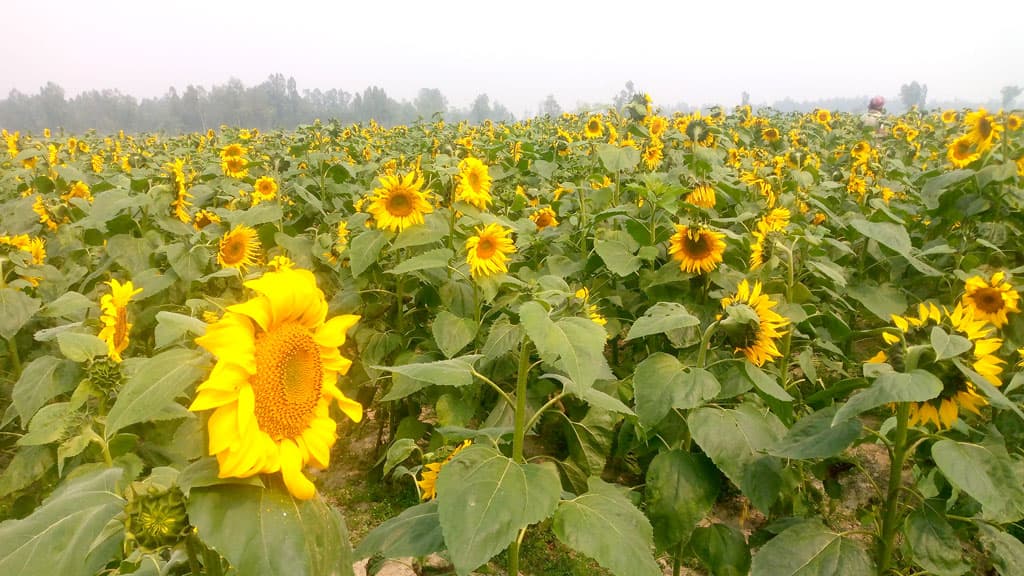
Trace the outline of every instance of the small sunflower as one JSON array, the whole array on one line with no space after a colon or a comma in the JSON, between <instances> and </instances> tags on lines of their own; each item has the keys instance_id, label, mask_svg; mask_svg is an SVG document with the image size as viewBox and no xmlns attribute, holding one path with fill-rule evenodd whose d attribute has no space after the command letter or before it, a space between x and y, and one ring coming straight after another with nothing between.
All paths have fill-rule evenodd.
<instances>
[{"instance_id":1,"label":"small sunflower","mask_svg":"<svg viewBox=\"0 0 1024 576\"><path fill-rule=\"evenodd\" d=\"M238 225L230 231L224 234L220 241L218 256L218 263L225 268L234 268L243 272L248 267L255 265L261 251L261 245L256 230L244 225Z\"/></svg>"},{"instance_id":2,"label":"small sunflower","mask_svg":"<svg viewBox=\"0 0 1024 576\"><path fill-rule=\"evenodd\" d=\"M956 122L958 116L956 110L946 110L941 113L941 121L946 124L948 124Z\"/></svg>"},{"instance_id":3,"label":"small sunflower","mask_svg":"<svg viewBox=\"0 0 1024 576\"><path fill-rule=\"evenodd\" d=\"M239 179L246 177L248 174L248 161L246 158L239 156L228 156L222 158L221 167L224 174L229 177Z\"/></svg>"},{"instance_id":4,"label":"small sunflower","mask_svg":"<svg viewBox=\"0 0 1024 576\"><path fill-rule=\"evenodd\" d=\"M1019 130L1024 123L1024 119L1021 118L1021 116L1014 114L1009 114L1006 118L1006 129L1010 131L1015 131Z\"/></svg>"},{"instance_id":5,"label":"small sunflower","mask_svg":"<svg viewBox=\"0 0 1024 576\"><path fill-rule=\"evenodd\" d=\"M708 183L698 183L693 189L685 198L686 202L702 208L710 209L716 207L716 194L714 188Z\"/></svg>"},{"instance_id":6,"label":"small sunflower","mask_svg":"<svg viewBox=\"0 0 1024 576\"><path fill-rule=\"evenodd\" d=\"M754 231L752 234L754 240L751 244L751 249L749 262L751 271L756 270L763 266L765 262L771 257L771 249L772 245L769 241L767 234L761 231Z\"/></svg>"},{"instance_id":7,"label":"small sunflower","mask_svg":"<svg viewBox=\"0 0 1024 576\"><path fill-rule=\"evenodd\" d=\"M654 138L660 138L666 130L669 124L667 118L657 115L650 115L645 119L650 135Z\"/></svg>"},{"instance_id":8,"label":"small sunflower","mask_svg":"<svg viewBox=\"0 0 1024 576\"><path fill-rule=\"evenodd\" d=\"M467 439L453 450L443 461L425 464L421 472L421 480L417 481L417 484L420 489L422 500L427 501L433 500L437 497L436 490L436 484L439 473L442 467L448 463L464 449L471 445L471 441Z\"/></svg>"},{"instance_id":9,"label":"small sunflower","mask_svg":"<svg viewBox=\"0 0 1024 576\"><path fill-rule=\"evenodd\" d=\"M476 235L470 237L465 244L467 255L466 261L470 267L472 278L479 278L507 272L508 256L516 251L510 236L512 230L503 227L496 223L492 223L482 228L476 228Z\"/></svg>"},{"instance_id":10,"label":"small sunflower","mask_svg":"<svg viewBox=\"0 0 1024 576\"><path fill-rule=\"evenodd\" d=\"M984 108L979 108L978 110L968 113L965 117L964 122L969 129L968 138L976 147L979 153L988 150L999 136L999 132L1003 131L1003 126L996 122L995 118Z\"/></svg>"},{"instance_id":11,"label":"small sunflower","mask_svg":"<svg viewBox=\"0 0 1024 576\"><path fill-rule=\"evenodd\" d=\"M762 284L756 281L752 288L747 280L743 280L738 286L736 295L723 298L721 302L725 315L721 322L727 340L734 348L736 352L741 352L754 365L761 366L766 362L782 356L775 343L785 334L784 329L788 323L787 319L776 312L774 308L777 303L762 293Z\"/></svg>"},{"instance_id":12,"label":"small sunflower","mask_svg":"<svg viewBox=\"0 0 1024 576\"><path fill-rule=\"evenodd\" d=\"M141 292L142 288L136 289L130 280L122 284L113 278L107 283L111 291L101 297L101 315L100 320L103 326L98 337L107 343L109 357L116 362L122 362L121 353L126 349L129 343L129 335L132 325L128 321L127 306L132 297Z\"/></svg>"},{"instance_id":13,"label":"small sunflower","mask_svg":"<svg viewBox=\"0 0 1024 576\"><path fill-rule=\"evenodd\" d=\"M981 154L973 148L974 142L968 134L957 138L950 144L947 153L947 157L951 164L956 168L964 168L980 158Z\"/></svg>"},{"instance_id":14,"label":"small sunflower","mask_svg":"<svg viewBox=\"0 0 1024 576\"><path fill-rule=\"evenodd\" d=\"M83 182L79 181L76 181L65 194L61 195L62 200L69 202L71 198L81 198L92 204L93 198L89 186Z\"/></svg>"},{"instance_id":15,"label":"small sunflower","mask_svg":"<svg viewBox=\"0 0 1024 576\"><path fill-rule=\"evenodd\" d=\"M814 120L826 128L826 130L831 130L831 123L833 118L831 112L826 109L819 109L814 112Z\"/></svg>"},{"instance_id":16,"label":"small sunflower","mask_svg":"<svg viewBox=\"0 0 1024 576\"><path fill-rule=\"evenodd\" d=\"M464 201L481 210L486 210L493 200L490 193L492 182L487 165L475 157L468 157L460 162L460 171L456 201Z\"/></svg>"},{"instance_id":17,"label":"small sunflower","mask_svg":"<svg viewBox=\"0 0 1024 576\"><path fill-rule=\"evenodd\" d=\"M696 274L711 272L722 262L725 248L724 234L707 229L682 225L675 225L676 232L670 239L669 254L675 259L680 261L680 270Z\"/></svg>"},{"instance_id":18,"label":"small sunflower","mask_svg":"<svg viewBox=\"0 0 1024 576\"><path fill-rule=\"evenodd\" d=\"M50 212L42 196L41 195L37 195L34 200L32 208L33 212L38 216L40 223L46 226L49 230L54 231L58 230L58 225L53 216Z\"/></svg>"},{"instance_id":19,"label":"small sunflower","mask_svg":"<svg viewBox=\"0 0 1024 576\"><path fill-rule=\"evenodd\" d=\"M253 200L252 204L255 206L262 202L273 200L278 192L278 185L272 177L266 176L262 176L255 181L252 196Z\"/></svg>"},{"instance_id":20,"label":"small sunflower","mask_svg":"<svg viewBox=\"0 0 1024 576\"><path fill-rule=\"evenodd\" d=\"M376 189L366 210L372 215L378 228L399 232L414 225L420 225L424 223L423 215L434 211L427 197L421 190L424 183L422 176L415 169L403 177L396 175L380 177L381 187Z\"/></svg>"},{"instance_id":21,"label":"small sunflower","mask_svg":"<svg viewBox=\"0 0 1024 576\"><path fill-rule=\"evenodd\" d=\"M222 222L220 216L205 208L198 211L194 217L193 221L193 225L196 231L201 230L210 224Z\"/></svg>"},{"instance_id":22,"label":"small sunflower","mask_svg":"<svg viewBox=\"0 0 1024 576\"><path fill-rule=\"evenodd\" d=\"M604 131L604 127L599 116L591 116L588 120L585 126L584 133L585 138L590 139L599 138L603 136Z\"/></svg>"},{"instance_id":23,"label":"small sunflower","mask_svg":"<svg viewBox=\"0 0 1024 576\"><path fill-rule=\"evenodd\" d=\"M1015 313L1019 312L1019 293L1005 279L1005 273L1000 271L993 274L989 282L979 276L970 277L966 282L963 303L966 309L970 311L974 318L987 321L997 328L1004 326L1008 321L1007 314L1011 312Z\"/></svg>"},{"instance_id":24,"label":"small sunflower","mask_svg":"<svg viewBox=\"0 0 1024 576\"><path fill-rule=\"evenodd\" d=\"M642 155L644 164L649 170L653 170L660 165L664 157L663 150L664 146L660 140L654 138L644 149Z\"/></svg>"},{"instance_id":25,"label":"small sunflower","mask_svg":"<svg viewBox=\"0 0 1024 576\"><path fill-rule=\"evenodd\" d=\"M538 231L548 227L557 226L559 223L556 217L556 214L552 208L548 207L543 207L530 214L530 218L535 224Z\"/></svg>"},{"instance_id":26,"label":"small sunflower","mask_svg":"<svg viewBox=\"0 0 1024 576\"><path fill-rule=\"evenodd\" d=\"M222 149L220 154L222 159L230 158L232 157L239 158L244 156L247 149L240 144L232 143Z\"/></svg>"},{"instance_id":27,"label":"small sunflower","mask_svg":"<svg viewBox=\"0 0 1024 576\"><path fill-rule=\"evenodd\" d=\"M769 127L763 129L761 133L762 137L766 142L771 143L777 142L781 138L780 133L778 129L773 127Z\"/></svg>"},{"instance_id":28,"label":"small sunflower","mask_svg":"<svg viewBox=\"0 0 1024 576\"><path fill-rule=\"evenodd\" d=\"M322 468L329 466L330 450L337 438L336 425L329 411L335 400L345 415L358 423L362 418L362 405L346 397L337 387L338 374L347 374L352 362L340 354L339 348L345 343L347 331L358 322L359 316L345 315L327 319L328 305L311 271L298 269L283 269L244 283L257 295L243 303L229 306L221 319L208 327L206 333L195 341L218 359L207 380L200 384L189 411L213 410L208 421L208 453L217 457L220 478L280 473L289 492L300 500L314 498L317 489L302 471L309 464Z\"/></svg>"}]
</instances>

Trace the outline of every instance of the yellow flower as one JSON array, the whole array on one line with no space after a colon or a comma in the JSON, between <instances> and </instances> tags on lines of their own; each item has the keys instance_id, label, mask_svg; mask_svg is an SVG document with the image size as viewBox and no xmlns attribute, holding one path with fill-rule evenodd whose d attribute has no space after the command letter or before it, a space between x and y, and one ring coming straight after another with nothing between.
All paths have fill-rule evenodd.
<instances>
[{"instance_id":1,"label":"yellow flower","mask_svg":"<svg viewBox=\"0 0 1024 576\"><path fill-rule=\"evenodd\" d=\"M941 121L946 124L954 123L957 119L957 112L954 110L944 110L941 115Z\"/></svg>"},{"instance_id":2,"label":"yellow flower","mask_svg":"<svg viewBox=\"0 0 1024 576\"><path fill-rule=\"evenodd\" d=\"M832 116L830 111L826 109L819 109L814 112L814 120L818 123L824 126L826 130L831 131Z\"/></svg>"},{"instance_id":3,"label":"yellow flower","mask_svg":"<svg viewBox=\"0 0 1024 576\"><path fill-rule=\"evenodd\" d=\"M987 112L985 108L979 108L977 111L971 112L966 115L964 122L970 130L966 137L975 145L978 152L980 153L985 151L991 147L994 141L998 139L999 133L1003 130L1003 126L997 123L992 115Z\"/></svg>"},{"instance_id":4,"label":"yellow flower","mask_svg":"<svg viewBox=\"0 0 1024 576\"><path fill-rule=\"evenodd\" d=\"M220 478L280 473L289 492L300 500L314 498L317 489L302 471L308 464L325 469L329 464L330 450L337 438L336 423L330 416L330 406L335 400L345 415L357 422L362 419L362 405L346 397L337 387L338 374L347 374L352 362L339 353L347 332L360 318L353 315L337 316L325 321L328 307L311 271L290 269L267 273L244 284L257 295L243 303L229 306L220 320L195 341L218 359L207 380L200 384L189 411L214 410L208 421L208 454L217 456Z\"/></svg>"},{"instance_id":5,"label":"yellow flower","mask_svg":"<svg viewBox=\"0 0 1024 576\"><path fill-rule=\"evenodd\" d=\"M201 209L196 214L193 221L193 225L196 231L198 231L213 223L217 223L221 222L221 218L215 213L207 209Z\"/></svg>"},{"instance_id":6,"label":"yellow flower","mask_svg":"<svg viewBox=\"0 0 1024 576\"><path fill-rule=\"evenodd\" d=\"M238 225L230 231L224 234L220 241L218 256L218 263L225 268L234 268L244 272L246 268L255 265L261 251L261 245L256 230L244 225Z\"/></svg>"},{"instance_id":7,"label":"yellow flower","mask_svg":"<svg viewBox=\"0 0 1024 576\"><path fill-rule=\"evenodd\" d=\"M1009 114L1006 119L1006 126L1007 130L1011 131L1015 131L1019 130L1024 123L1024 119L1021 118L1021 116L1014 114Z\"/></svg>"},{"instance_id":8,"label":"yellow flower","mask_svg":"<svg viewBox=\"0 0 1024 576\"><path fill-rule=\"evenodd\" d=\"M698 183L686 197L685 201L696 206L708 209L714 208L716 204L716 194L714 189L709 183Z\"/></svg>"},{"instance_id":9,"label":"yellow flower","mask_svg":"<svg viewBox=\"0 0 1024 576\"><path fill-rule=\"evenodd\" d=\"M457 454L467 447L471 445L471 441L468 439L458 446L442 461L425 464L421 472L421 480L417 481L421 494L421 499L425 501L429 501L436 498L436 483L438 475L442 467L452 460Z\"/></svg>"},{"instance_id":10,"label":"yellow flower","mask_svg":"<svg viewBox=\"0 0 1024 576\"><path fill-rule=\"evenodd\" d=\"M522 142L516 141L511 142L509 147L512 160L513 164L518 164L522 156Z\"/></svg>"},{"instance_id":11,"label":"yellow flower","mask_svg":"<svg viewBox=\"0 0 1024 576\"><path fill-rule=\"evenodd\" d=\"M228 156L222 158L221 167L225 175L234 178L241 179L248 175L248 161L246 158L239 156Z\"/></svg>"},{"instance_id":12,"label":"yellow flower","mask_svg":"<svg viewBox=\"0 0 1024 576\"><path fill-rule=\"evenodd\" d=\"M642 155L644 164L649 170L653 170L660 165L664 157L663 152L664 145L661 141L654 137L644 149Z\"/></svg>"},{"instance_id":13,"label":"yellow flower","mask_svg":"<svg viewBox=\"0 0 1024 576\"><path fill-rule=\"evenodd\" d=\"M751 233L755 241L751 244L750 263L750 271L756 270L763 266L764 262L771 257L771 250L772 244L768 243L768 239L767 234L761 231L755 231Z\"/></svg>"},{"instance_id":14,"label":"yellow flower","mask_svg":"<svg viewBox=\"0 0 1024 576\"><path fill-rule=\"evenodd\" d=\"M487 165L473 157L468 157L460 162L460 173L456 201L464 201L481 210L486 210L492 201L490 192L492 183Z\"/></svg>"},{"instance_id":15,"label":"yellow flower","mask_svg":"<svg viewBox=\"0 0 1024 576\"><path fill-rule=\"evenodd\" d=\"M246 152L246 148L239 144L234 143L229 145L222 149L221 154L221 158L224 159L233 157L238 158L244 156Z\"/></svg>"},{"instance_id":16,"label":"yellow flower","mask_svg":"<svg viewBox=\"0 0 1024 576\"><path fill-rule=\"evenodd\" d=\"M727 316L721 321L728 343L734 346L736 352L742 352L751 363L758 366L781 356L775 342L785 334L783 328L788 324L788 320L773 309L777 303L761 292L763 286L757 281L752 288L746 279L739 284L736 296L724 297L721 302Z\"/></svg>"},{"instance_id":17,"label":"yellow flower","mask_svg":"<svg viewBox=\"0 0 1024 576\"><path fill-rule=\"evenodd\" d=\"M479 278L507 272L508 256L516 251L510 236L512 230L503 227L495 222L482 228L476 228L476 235L470 237L465 244L467 255L466 261L470 267L472 278Z\"/></svg>"},{"instance_id":18,"label":"yellow flower","mask_svg":"<svg viewBox=\"0 0 1024 576\"><path fill-rule=\"evenodd\" d=\"M268 268L274 271L291 270L295 267L295 263L288 257L283 255L276 255L267 264Z\"/></svg>"},{"instance_id":19,"label":"yellow flower","mask_svg":"<svg viewBox=\"0 0 1024 576\"><path fill-rule=\"evenodd\" d=\"M128 322L127 311L127 306L132 297L141 292L141 288L135 289L131 281L122 284L115 279L113 279L107 283L112 292L101 297L101 315L100 320L103 325L98 337L107 343L109 357L116 362L122 362L121 353L126 349L129 343L129 335L132 324Z\"/></svg>"},{"instance_id":20,"label":"yellow flower","mask_svg":"<svg viewBox=\"0 0 1024 576\"><path fill-rule=\"evenodd\" d=\"M413 225L420 225L424 223L423 214L433 212L433 208L421 189L424 183L419 171L414 170L402 177L397 175L380 177L381 187L374 190L374 194L366 211L373 215L377 227L399 232Z\"/></svg>"},{"instance_id":21,"label":"yellow flower","mask_svg":"<svg viewBox=\"0 0 1024 576\"><path fill-rule=\"evenodd\" d=\"M773 143L779 140L781 136L777 128L772 127L768 127L763 129L761 133L763 138L766 142Z\"/></svg>"},{"instance_id":22,"label":"yellow flower","mask_svg":"<svg viewBox=\"0 0 1024 576\"><path fill-rule=\"evenodd\" d=\"M964 168L980 158L981 154L972 148L974 143L968 134L957 138L951 143L948 149L947 157L951 163L956 168Z\"/></svg>"},{"instance_id":23,"label":"yellow flower","mask_svg":"<svg viewBox=\"0 0 1024 576\"><path fill-rule=\"evenodd\" d=\"M990 281L978 276L971 277L966 281L965 292L962 299L964 307L971 312L974 318L992 323L996 328L1000 328L1008 323L1007 312L1019 312L1019 305L1020 296L1006 280L1004 271L993 274Z\"/></svg>"},{"instance_id":24,"label":"yellow flower","mask_svg":"<svg viewBox=\"0 0 1024 576\"><path fill-rule=\"evenodd\" d=\"M255 206L262 202L273 200L276 196L278 190L278 186L276 182L272 177L264 176L257 179L254 185L254 190L252 196L253 200L252 204Z\"/></svg>"},{"instance_id":25,"label":"yellow flower","mask_svg":"<svg viewBox=\"0 0 1024 576\"><path fill-rule=\"evenodd\" d=\"M675 259L680 261L680 270L695 274L706 273L715 269L722 261L725 248L724 234L703 228L696 227L692 228L686 225L675 225L676 232L670 239L669 254Z\"/></svg>"},{"instance_id":26,"label":"yellow flower","mask_svg":"<svg viewBox=\"0 0 1024 576\"><path fill-rule=\"evenodd\" d=\"M88 185L80 181L76 181L65 194L61 196L62 200L69 202L71 198L80 198L84 199L91 204L94 201Z\"/></svg>"},{"instance_id":27,"label":"yellow flower","mask_svg":"<svg viewBox=\"0 0 1024 576\"><path fill-rule=\"evenodd\" d=\"M591 139L603 137L604 129L600 116L590 116L584 128L584 138Z\"/></svg>"},{"instance_id":28,"label":"yellow flower","mask_svg":"<svg viewBox=\"0 0 1024 576\"><path fill-rule=\"evenodd\" d=\"M666 130L668 126L668 120L664 117L657 115L650 115L645 118L645 123L647 126L650 134L652 138L660 138Z\"/></svg>"},{"instance_id":29,"label":"yellow flower","mask_svg":"<svg viewBox=\"0 0 1024 576\"><path fill-rule=\"evenodd\" d=\"M559 223L556 217L556 214L552 208L548 207L544 207L530 214L530 218L535 224L538 231L550 226L558 226Z\"/></svg>"},{"instance_id":30,"label":"yellow flower","mask_svg":"<svg viewBox=\"0 0 1024 576\"><path fill-rule=\"evenodd\" d=\"M49 230L54 231L58 230L58 226L47 208L41 195L36 195L32 208L34 212L38 215L40 223L46 226Z\"/></svg>"}]
</instances>

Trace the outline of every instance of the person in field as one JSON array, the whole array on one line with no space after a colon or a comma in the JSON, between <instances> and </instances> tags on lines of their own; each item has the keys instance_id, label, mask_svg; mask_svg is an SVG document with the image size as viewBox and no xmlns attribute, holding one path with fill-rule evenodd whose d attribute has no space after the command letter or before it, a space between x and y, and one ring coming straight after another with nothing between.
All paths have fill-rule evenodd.
<instances>
[{"instance_id":1,"label":"person in field","mask_svg":"<svg viewBox=\"0 0 1024 576\"><path fill-rule=\"evenodd\" d=\"M870 101L868 107L868 111L861 116L862 123L866 127L873 129L876 134L880 134L884 133L884 129L883 124L885 99L881 96L875 96Z\"/></svg>"}]
</instances>

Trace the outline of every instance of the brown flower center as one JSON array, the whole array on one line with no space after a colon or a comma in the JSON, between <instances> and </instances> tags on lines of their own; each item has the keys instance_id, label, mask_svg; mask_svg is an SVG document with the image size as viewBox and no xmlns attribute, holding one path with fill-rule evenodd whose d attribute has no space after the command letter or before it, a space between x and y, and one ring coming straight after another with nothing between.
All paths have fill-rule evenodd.
<instances>
[{"instance_id":1,"label":"brown flower center","mask_svg":"<svg viewBox=\"0 0 1024 576\"><path fill-rule=\"evenodd\" d=\"M700 231L689 230L684 237L682 245L684 253L693 260L701 260L707 257L712 251L711 243L709 236Z\"/></svg>"},{"instance_id":2,"label":"brown flower center","mask_svg":"<svg viewBox=\"0 0 1024 576\"><path fill-rule=\"evenodd\" d=\"M393 217L405 217L412 213L414 209L414 205L409 192L404 189L398 189L391 193L387 202L387 210Z\"/></svg>"},{"instance_id":3,"label":"brown flower center","mask_svg":"<svg viewBox=\"0 0 1024 576\"><path fill-rule=\"evenodd\" d=\"M481 259L487 259L491 258L497 249L496 241L489 237L481 237L476 248L477 257Z\"/></svg>"},{"instance_id":4,"label":"brown flower center","mask_svg":"<svg viewBox=\"0 0 1024 576\"><path fill-rule=\"evenodd\" d=\"M998 312L1003 309L1004 305L1001 293L997 288L989 287L977 290L974 294L973 299L975 304L978 309L989 314L993 314Z\"/></svg>"},{"instance_id":5,"label":"brown flower center","mask_svg":"<svg viewBox=\"0 0 1024 576\"><path fill-rule=\"evenodd\" d=\"M260 428L275 440L297 437L307 426L321 397L323 370L319 350L309 331L298 323L286 323L256 337L256 374L251 380L255 398L255 415Z\"/></svg>"}]
</instances>

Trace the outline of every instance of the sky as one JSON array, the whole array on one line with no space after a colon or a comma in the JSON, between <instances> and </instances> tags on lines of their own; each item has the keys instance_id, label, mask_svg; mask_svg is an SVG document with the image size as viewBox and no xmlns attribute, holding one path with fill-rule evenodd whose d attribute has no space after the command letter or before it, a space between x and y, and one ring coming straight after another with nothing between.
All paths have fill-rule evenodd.
<instances>
[{"instance_id":1,"label":"sky","mask_svg":"<svg viewBox=\"0 0 1024 576\"><path fill-rule=\"evenodd\" d=\"M569 110L581 103L609 103L629 79L661 104L735 105L745 90L756 105L790 97L798 100L879 94L895 99L901 85L915 80L928 85L928 100L987 100L998 98L1002 85L1024 85L1024 2L1014 0L846 2L791 0L674 2L522 0L499 2L474 1L154 0L49 0L45 3L20 0L0 0L0 15L8 54L0 60L0 99L14 89L33 95L49 80L61 85L69 97L89 89L114 89L139 97L162 96L170 86L223 84L233 76L248 86L258 84L275 72L294 77L299 90L339 88L352 93L376 84L394 98L412 100L420 88L439 88L453 106L466 107L483 92L515 113L534 112L549 93Z\"/></svg>"}]
</instances>

